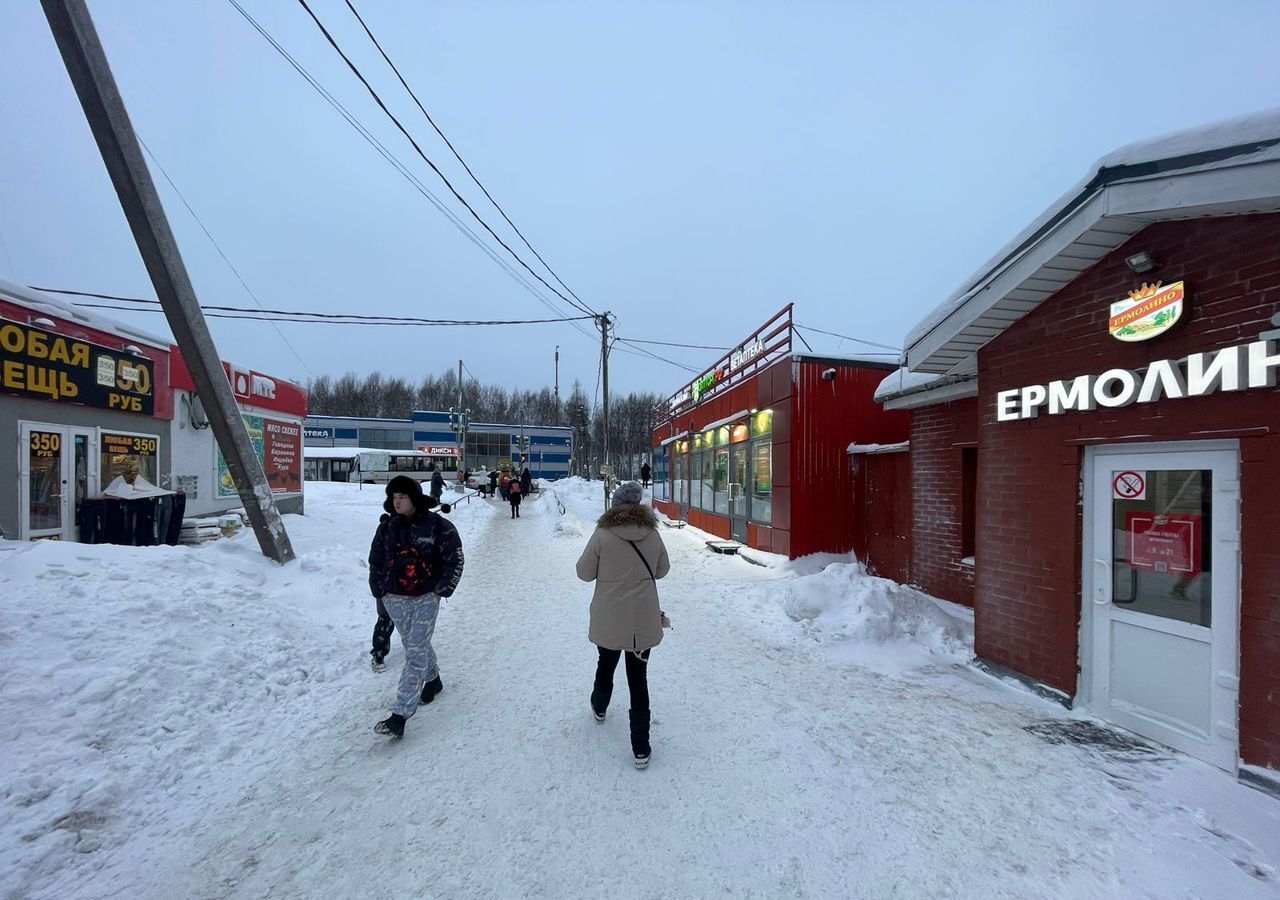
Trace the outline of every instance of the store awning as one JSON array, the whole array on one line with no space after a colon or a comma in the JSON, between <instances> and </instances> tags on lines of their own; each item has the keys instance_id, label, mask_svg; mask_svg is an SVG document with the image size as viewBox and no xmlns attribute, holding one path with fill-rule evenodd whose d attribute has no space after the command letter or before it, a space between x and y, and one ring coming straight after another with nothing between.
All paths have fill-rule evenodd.
<instances>
[{"instance_id":1,"label":"store awning","mask_svg":"<svg viewBox=\"0 0 1280 900\"><path fill-rule=\"evenodd\" d=\"M707 431L730 423L746 417L752 412L746 408L729 416L716 420L696 429L698 431Z\"/></svg>"},{"instance_id":2,"label":"store awning","mask_svg":"<svg viewBox=\"0 0 1280 900\"><path fill-rule=\"evenodd\" d=\"M684 431L668 438L660 442L659 447L664 447L676 441L690 436L693 433L689 431Z\"/></svg>"}]
</instances>

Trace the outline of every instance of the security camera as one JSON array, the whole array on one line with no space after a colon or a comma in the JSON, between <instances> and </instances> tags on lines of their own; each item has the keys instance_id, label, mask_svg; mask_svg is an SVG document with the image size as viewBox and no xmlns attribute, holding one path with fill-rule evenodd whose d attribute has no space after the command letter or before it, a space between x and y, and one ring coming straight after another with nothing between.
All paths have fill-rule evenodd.
<instances>
[{"instance_id":1,"label":"security camera","mask_svg":"<svg viewBox=\"0 0 1280 900\"><path fill-rule=\"evenodd\" d=\"M834 368L828 368L823 371L821 377L826 381L834 381L838 371Z\"/></svg>"}]
</instances>

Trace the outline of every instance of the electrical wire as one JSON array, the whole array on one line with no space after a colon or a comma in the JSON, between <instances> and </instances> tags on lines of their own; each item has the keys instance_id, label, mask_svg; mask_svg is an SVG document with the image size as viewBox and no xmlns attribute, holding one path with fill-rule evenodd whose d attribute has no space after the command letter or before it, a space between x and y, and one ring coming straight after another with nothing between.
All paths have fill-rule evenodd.
<instances>
[{"instance_id":1,"label":"electrical wire","mask_svg":"<svg viewBox=\"0 0 1280 900\"><path fill-rule=\"evenodd\" d=\"M572 319L563 317L547 319L503 320L460 320L362 314L324 313L319 312L215 305L201 305L201 310L235 313L248 313L264 321L271 321L270 316L284 316L319 322L334 321L338 323L360 321L375 324L478 325L508 325L541 324L588 320L591 316L579 316ZM163 311L152 308L161 305L159 300L27 285L33 290L49 293L114 301L118 303L140 304L149 307L142 310L125 306L100 306L96 308L109 308L127 311ZM90 306L90 304L71 301L76 305Z\"/></svg>"},{"instance_id":2,"label":"electrical wire","mask_svg":"<svg viewBox=\"0 0 1280 900\"><path fill-rule=\"evenodd\" d=\"M897 353L901 353L902 349L892 346L873 342L811 327L794 324L795 328L830 336L840 338L858 343L880 348Z\"/></svg>"},{"instance_id":3,"label":"electrical wire","mask_svg":"<svg viewBox=\"0 0 1280 900\"><path fill-rule=\"evenodd\" d=\"M526 279L501 257L455 214L450 210L389 150L315 78L259 23L235 0L227 0L237 11L290 65L347 123L468 239L531 295L549 310L559 315L561 311ZM589 340L593 339L584 326L575 321L570 325Z\"/></svg>"},{"instance_id":4,"label":"electrical wire","mask_svg":"<svg viewBox=\"0 0 1280 900\"><path fill-rule=\"evenodd\" d=\"M429 123L465 170L472 180L502 217L543 266L572 297L584 306L586 305L551 267L532 245L489 192L422 104L397 67L392 61L363 18L350 0L345 0L347 6L360 24L371 41Z\"/></svg>"},{"instance_id":5,"label":"electrical wire","mask_svg":"<svg viewBox=\"0 0 1280 900\"><path fill-rule=\"evenodd\" d=\"M641 347L635 349L640 353L651 358L685 370L695 374L700 373L701 369L667 359ZM626 344L639 343L618 337L614 341Z\"/></svg>"},{"instance_id":6,"label":"electrical wire","mask_svg":"<svg viewBox=\"0 0 1280 900\"><path fill-rule=\"evenodd\" d=\"M449 190L479 224L525 269L547 288L567 303L584 312L594 314L589 308L567 297L538 274L493 230L456 189L444 174L425 153L399 120L389 109L358 68L349 58L309 6L306 0L298 0L329 43L371 95L378 106L410 143L418 154L444 183Z\"/></svg>"},{"instance_id":7,"label":"electrical wire","mask_svg":"<svg viewBox=\"0 0 1280 900\"><path fill-rule=\"evenodd\" d=\"M262 311L245 308L243 312L217 312L218 307L202 307L205 316L209 318L236 319L249 321L280 322L300 324L355 325L384 325L388 326L407 325L440 327L447 326L499 326L559 323L569 320L561 318L537 320L441 320L388 317L302 313L269 313L264 315ZM70 302L77 307L136 312L163 313L162 309L151 307L142 308L77 301Z\"/></svg>"},{"instance_id":8,"label":"electrical wire","mask_svg":"<svg viewBox=\"0 0 1280 900\"><path fill-rule=\"evenodd\" d=\"M138 136L139 143L162 174L165 179L227 265L235 275L243 287L259 308L263 308L263 304L219 245L168 173L142 138ZM302 358L280 329L272 325L278 336L312 378L316 374Z\"/></svg>"},{"instance_id":9,"label":"electrical wire","mask_svg":"<svg viewBox=\"0 0 1280 900\"><path fill-rule=\"evenodd\" d=\"M706 350L721 351L726 352L733 348L725 347L687 344L658 341L634 339L625 339L627 343L636 344L646 344L682 348Z\"/></svg>"}]
</instances>

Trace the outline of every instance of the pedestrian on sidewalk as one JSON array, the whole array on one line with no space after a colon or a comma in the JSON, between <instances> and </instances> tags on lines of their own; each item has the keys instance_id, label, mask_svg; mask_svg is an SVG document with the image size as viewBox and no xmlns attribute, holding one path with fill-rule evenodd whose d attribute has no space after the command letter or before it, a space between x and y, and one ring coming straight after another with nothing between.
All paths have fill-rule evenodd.
<instances>
[{"instance_id":1,"label":"pedestrian on sidewalk","mask_svg":"<svg viewBox=\"0 0 1280 900\"><path fill-rule=\"evenodd\" d=\"M454 525L430 509L436 505L434 499L424 496L419 482L407 476L396 476L387 484L384 508L388 515L380 524L371 543L369 558L369 584L374 597L379 598L401 638L406 656L390 717L374 725L376 733L402 738L406 720L414 715L419 705L430 703L443 688L432 640L441 601L454 593L465 567L461 540Z\"/></svg>"},{"instance_id":2,"label":"pedestrian on sidewalk","mask_svg":"<svg viewBox=\"0 0 1280 900\"><path fill-rule=\"evenodd\" d=\"M614 491L611 508L601 517L575 567L580 580L596 583L590 609L589 640L598 647L598 663L590 703L596 722L604 722L613 687L613 679L620 657L625 656L625 668L631 702L629 713L631 745L636 768L646 768L650 758L650 705L647 678L647 664L651 649L662 641L663 613L660 608L656 581L668 573L670 566L667 551L657 529L657 518L649 507L642 505L643 491L638 482L626 482Z\"/></svg>"},{"instance_id":3,"label":"pedestrian on sidewalk","mask_svg":"<svg viewBox=\"0 0 1280 900\"><path fill-rule=\"evenodd\" d=\"M497 469L495 469L490 471L488 476L489 484L489 490L488 495L491 500L496 494L499 477L499 473Z\"/></svg>"},{"instance_id":4,"label":"pedestrian on sidewalk","mask_svg":"<svg viewBox=\"0 0 1280 900\"><path fill-rule=\"evenodd\" d=\"M651 468L647 461L641 465L641 479L642 487L648 487L650 482Z\"/></svg>"},{"instance_id":5,"label":"pedestrian on sidewalk","mask_svg":"<svg viewBox=\"0 0 1280 900\"><path fill-rule=\"evenodd\" d=\"M432 475L430 483L430 494L437 502L441 499L445 486L445 482L440 470L436 469Z\"/></svg>"},{"instance_id":6,"label":"pedestrian on sidewalk","mask_svg":"<svg viewBox=\"0 0 1280 900\"><path fill-rule=\"evenodd\" d=\"M525 465L520 477L520 482L523 495L527 496L532 493L532 476L529 467Z\"/></svg>"},{"instance_id":7,"label":"pedestrian on sidewalk","mask_svg":"<svg viewBox=\"0 0 1280 900\"><path fill-rule=\"evenodd\" d=\"M520 518L520 507L523 494L523 489L521 480L517 479L513 479L509 482L508 489L508 497L511 507L511 519Z\"/></svg>"}]
</instances>

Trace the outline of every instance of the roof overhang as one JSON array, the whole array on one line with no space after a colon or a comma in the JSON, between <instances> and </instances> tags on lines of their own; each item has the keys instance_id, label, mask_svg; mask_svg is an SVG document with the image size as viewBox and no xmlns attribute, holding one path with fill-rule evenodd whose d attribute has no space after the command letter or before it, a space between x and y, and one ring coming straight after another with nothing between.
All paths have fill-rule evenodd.
<instances>
[{"instance_id":1,"label":"roof overhang","mask_svg":"<svg viewBox=\"0 0 1280 900\"><path fill-rule=\"evenodd\" d=\"M975 279L951 309L906 349L907 368L916 373L954 374L976 371L976 353L1002 332L1138 232L1152 224L1165 221L1280 211L1280 159L1269 153L1236 166L1166 173L1103 184L1049 226Z\"/></svg>"}]
</instances>

